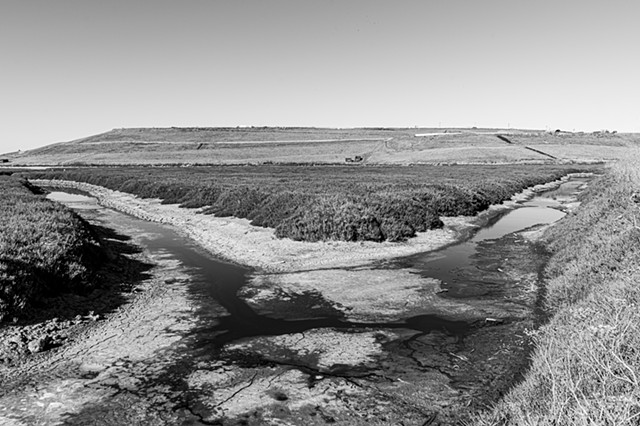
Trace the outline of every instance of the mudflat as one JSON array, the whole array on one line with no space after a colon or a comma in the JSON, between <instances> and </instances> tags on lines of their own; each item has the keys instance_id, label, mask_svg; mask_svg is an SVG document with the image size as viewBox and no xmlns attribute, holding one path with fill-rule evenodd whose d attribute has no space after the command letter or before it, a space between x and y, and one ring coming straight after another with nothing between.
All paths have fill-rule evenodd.
<instances>
[{"instance_id":1,"label":"mudflat","mask_svg":"<svg viewBox=\"0 0 640 426\"><path fill-rule=\"evenodd\" d=\"M514 255L509 262L497 262L506 275L494 271L496 280L512 284L500 297L465 300L444 297L440 281L421 275L419 266L382 266L391 259L426 252L451 244L490 218L541 191L559 186L560 181L533 188L475 218L463 217L445 219L445 228L424 232L404 243L297 242L275 238L272 230L250 226L247 220L216 217L82 183L34 181L38 184L79 189L97 198L101 204L139 218L168 225L218 257L253 267L238 296L264 322L279 320L285 325L303 325L301 329L238 339L222 346L218 343L236 317L221 305L193 289L198 274L167 252L145 250L136 255L153 265L128 301L53 351L39 353L5 374L0 414L14 424L44 423L165 424L184 422L195 424L384 424L401 420L414 424L446 422L460 414L460 409L486 400L478 396L492 376L500 376L500 387L511 381L527 350L525 330L532 325L538 262L527 243L535 234L502 241L496 246ZM143 247L152 236L137 231L110 209L102 209L97 221L119 228L117 232L134 235L133 242ZM314 327L316 319L330 318L324 326ZM505 306L504 298L514 299Z\"/></svg>"}]
</instances>

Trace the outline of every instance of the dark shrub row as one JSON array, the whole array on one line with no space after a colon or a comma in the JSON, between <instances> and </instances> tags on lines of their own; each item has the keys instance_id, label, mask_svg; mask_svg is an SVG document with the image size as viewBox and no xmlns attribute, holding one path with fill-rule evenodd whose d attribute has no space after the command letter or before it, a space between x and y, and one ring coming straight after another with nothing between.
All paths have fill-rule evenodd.
<instances>
[{"instance_id":1,"label":"dark shrub row","mask_svg":"<svg viewBox=\"0 0 640 426\"><path fill-rule=\"evenodd\" d=\"M98 241L93 236L85 222L67 208L34 193L26 181L0 175L0 268L0 321L17 316L28 306L43 297L64 292L82 292L92 285L89 281L92 271L99 262L100 252Z\"/></svg>"},{"instance_id":2,"label":"dark shrub row","mask_svg":"<svg viewBox=\"0 0 640 426\"><path fill-rule=\"evenodd\" d=\"M351 241L367 240L372 241L399 241L413 236L418 232L441 227L442 223L438 216L428 205L424 205L414 199L396 199L389 197L384 198L372 196L370 200L360 200L342 196L335 196L316 199L286 218L276 226L276 236L281 237L288 237L296 240L317 241L329 239Z\"/></svg>"},{"instance_id":3,"label":"dark shrub row","mask_svg":"<svg viewBox=\"0 0 640 426\"><path fill-rule=\"evenodd\" d=\"M353 168L330 166L320 167L263 165L259 166L225 166L182 168L115 168L75 169L29 173L28 177L80 181L134 194L144 198L161 198L163 203L177 203L186 208L203 208L202 213L251 219L253 225L275 228L277 236L307 241L316 241L332 239L351 241L399 241L413 236L418 232L443 226L438 216L473 215L493 204L502 202L526 187L554 180L576 169L563 166L437 166Z\"/></svg>"}]
</instances>

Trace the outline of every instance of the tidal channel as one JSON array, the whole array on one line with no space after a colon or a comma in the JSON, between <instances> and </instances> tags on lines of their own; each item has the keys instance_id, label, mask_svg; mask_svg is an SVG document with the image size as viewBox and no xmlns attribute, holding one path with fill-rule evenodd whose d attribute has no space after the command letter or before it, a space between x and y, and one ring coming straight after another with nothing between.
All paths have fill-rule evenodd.
<instances>
[{"instance_id":1,"label":"tidal channel","mask_svg":"<svg viewBox=\"0 0 640 426\"><path fill-rule=\"evenodd\" d=\"M521 368L526 368L523 331L531 326L537 289L538 274L543 268L547 258L532 243L519 235L521 231L553 223L563 217L568 203L576 203L576 195L587 185L590 178L573 177L552 190L538 193L507 208L483 214L480 226L466 233L461 241L437 251L419 254L378 264L377 268L411 270L426 278L439 280L442 291L436 296L446 300L467 303L479 312L504 312L499 322L486 316L420 314L389 322L361 322L349 320L340 310L324 309L324 315L304 316L296 303L303 299L292 299L290 307L280 302L278 318L258 312L238 294L242 287L250 284L253 269L215 258L168 226L139 219L122 213L109 211L110 220L117 221L118 228L143 237L139 239L146 251L177 260L190 271L189 290L199 304L198 316L207 317L207 305L222 306L226 312L204 321L191 336L193 345L183 350L197 352L200 360L204 351L213 360L224 354L224 348L231 343L264 336L290 335L320 329L331 329L346 333L377 330L393 331L398 338L383 343L386 356L376 365L350 369L344 365L334 369L286 361L286 351L273 363L297 369L311 377L330 376L379 382L394 377L402 383L427 383L431 371L439 374L458 390L455 399L472 395L479 404L486 404L496 399L517 377ZM90 221L106 210L93 197L52 189L47 197L68 206ZM226 362L237 363L244 368L253 361L256 367L264 360L226 358ZM535 276L529 290L525 289L523 276ZM393 380L385 389L398 393ZM496 355L498 347L508 356ZM496 374L502 378L500 384L494 381ZM192 368L194 364L184 364L184 369ZM303 303L328 303L308 300Z\"/></svg>"}]
</instances>

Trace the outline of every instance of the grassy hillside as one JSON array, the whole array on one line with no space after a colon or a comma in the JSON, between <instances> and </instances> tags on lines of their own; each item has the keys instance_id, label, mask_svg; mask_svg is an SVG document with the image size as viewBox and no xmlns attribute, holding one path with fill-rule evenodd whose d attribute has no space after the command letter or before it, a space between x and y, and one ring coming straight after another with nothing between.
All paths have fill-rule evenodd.
<instances>
[{"instance_id":1,"label":"grassy hillside","mask_svg":"<svg viewBox=\"0 0 640 426\"><path fill-rule=\"evenodd\" d=\"M636 425L640 422L640 294L640 161L640 153L610 168L607 174L593 184L577 214L567 217L547 232L546 237L553 256L546 270L548 278L543 306L552 319L533 334L536 347L531 367L523 382L504 398L494 411L472 424L498 425Z\"/></svg>"},{"instance_id":2,"label":"grassy hillside","mask_svg":"<svg viewBox=\"0 0 640 426\"><path fill-rule=\"evenodd\" d=\"M45 198L41 195L34 194L26 181L6 176L0 176L0 266L0 321L19 316L28 307L44 297L62 292L81 292L91 287L90 279L92 270L99 262L100 252L98 243L82 220L68 209Z\"/></svg>"},{"instance_id":3,"label":"grassy hillside","mask_svg":"<svg viewBox=\"0 0 640 426\"><path fill-rule=\"evenodd\" d=\"M410 167L388 166L364 167L334 166L294 166L264 165L260 166L223 166L176 168L89 168L28 173L29 177L81 181L145 197L160 198L166 203L177 203L190 208L205 207L204 213L250 219L254 225L275 228L277 236L300 240L395 241L414 236L416 232L442 226L439 216L472 215L493 204L502 202L526 187L554 180L572 171L585 170L569 166L553 165L484 166L416 166Z\"/></svg>"},{"instance_id":4,"label":"grassy hillside","mask_svg":"<svg viewBox=\"0 0 640 426\"><path fill-rule=\"evenodd\" d=\"M361 157L363 163L383 164L486 163L507 163L522 162L537 163L606 160L620 158L625 147L636 145L639 139L637 135L608 133L580 133L479 129L380 128L376 129L265 128L148 128L118 129L74 141L49 145L38 149L8 155L13 165L115 165L202 164L321 163L344 164L346 158Z\"/></svg>"}]
</instances>

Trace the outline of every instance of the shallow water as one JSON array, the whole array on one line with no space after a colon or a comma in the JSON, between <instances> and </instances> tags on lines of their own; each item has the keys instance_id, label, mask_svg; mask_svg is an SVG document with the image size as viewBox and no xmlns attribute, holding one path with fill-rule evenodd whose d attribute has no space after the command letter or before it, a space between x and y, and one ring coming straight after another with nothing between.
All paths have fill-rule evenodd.
<instances>
[{"instance_id":1,"label":"shallow water","mask_svg":"<svg viewBox=\"0 0 640 426\"><path fill-rule=\"evenodd\" d=\"M228 310L228 317L221 318L214 333L206 333L216 346L245 337L296 333L316 328L405 328L427 333L435 329L450 335L464 335L473 325L430 315L421 315L407 318L403 321L390 323L359 323L344 321L339 311L321 318L307 319L288 318L277 319L258 314L237 295L239 289L246 284L251 269L216 259L169 227L116 212L119 223L139 235L143 235L144 247L154 253L161 253L177 259L193 271L191 289L206 306L206 299L214 300ZM507 209L490 217L485 225L467 240L435 252L420 254L401 259L395 263L395 267L410 267L418 270L424 276L439 279L447 292L444 297L476 297L495 293L496 287L479 268L483 255L479 249L485 241L498 239L507 235L536 225L553 223L566 215L560 210L562 202L575 195L586 183L586 179L571 179L553 190L538 194L528 200L518 203L515 209ZM82 194L53 191L46 196L79 211L105 209L93 198Z\"/></svg>"},{"instance_id":2,"label":"shallow water","mask_svg":"<svg viewBox=\"0 0 640 426\"><path fill-rule=\"evenodd\" d=\"M220 347L229 342L248 337L277 335L297 333L319 328L365 329L378 328L386 328L391 329L406 328L425 333L437 330L453 336L460 336L466 333L471 325L465 322L440 318L434 315L419 315L408 318L404 321L388 323L363 323L346 321L339 311L321 318L305 319L290 318L278 319L256 313L247 303L237 295L239 289L247 283L251 269L235 264L218 260L167 226L139 219L119 212L115 213L119 226L124 226L132 232L141 235L146 250L177 259L192 272L190 289L206 310L206 303L217 302L227 310L228 315L217 319L217 324L209 330L201 330L201 345ZM89 210L99 211L104 208L92 197L58 191L52 191L46 196L52 200L63 203L82 214Z\"/></svg>"},{"instance_id":3,"label":"shallow water","mask_svg":"<svg viewBox=\"0 0 640 426\"><path fill-rule=\"evenodd\" d=\"M486 224L478 230L468 239L438 251L411 256L400 261L402 267L412 267L418 269L423 276L439 279L442 283L442 287L447 290L447 297L475 297L487 294L491 289L495 289L487 279L479 266L482 262L482 243L489 240L496 240L513 233L538 225L551 224L564 217L565 213L560 210L565 202L576 194L587 182L583 179L574 179L561 184L559 188L538 194L528 200L519 202L515 209L510 209L496 214L488 220Z\"/></svg>"}]
</instances>

